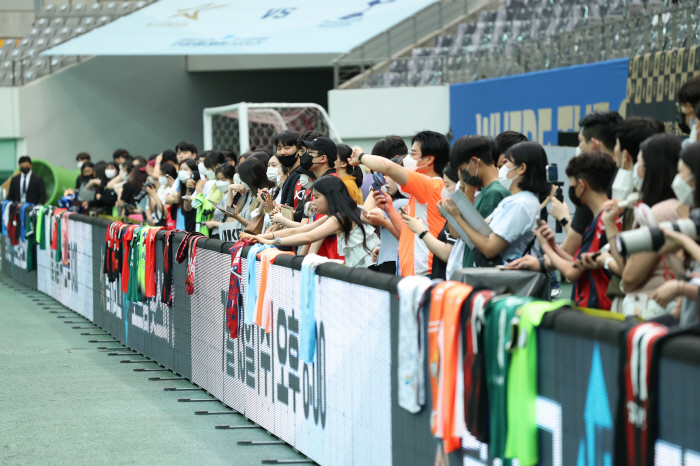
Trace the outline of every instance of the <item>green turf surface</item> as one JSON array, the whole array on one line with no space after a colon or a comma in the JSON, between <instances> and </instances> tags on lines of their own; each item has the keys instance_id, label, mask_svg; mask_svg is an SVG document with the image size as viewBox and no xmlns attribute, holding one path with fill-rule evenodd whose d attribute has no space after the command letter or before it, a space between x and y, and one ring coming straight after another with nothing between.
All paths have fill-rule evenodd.
<instances>
[{"instance_id":1,"label":"green turf surface","mask_svg":"<svg viewBox=\"0 0 700 466\"><path fill-rule=\"evenodd\" d=\"M213 398L203 391L165 392L163 387L195 387L187 381L148 381L151 376L174 377L170 372L133 372L137 367L158 368L157 364L120 364L121 359L138 359L143 357L108 356L96 346L114 346L127 350L118 344L88 344L89 339L111 339L79 334L92 330L71 328L74 324L64 324L63 320L84 321L73 313L53 314L31 299L44 296L37 292L27 295L9 287L29 291L4 274L0 274L0 465L78 465L117 464L258 465L264 459L303 459L287 445L257 446L238 446L238 440L269 441L279 439L269 436L264 429L214 430L217 424L253 425L240 415L194 416L194 410L220 411L228 409L218 401L199 403L180 403L177 398ZM57 318L60 314L73 317L69 319ZM86 321L81 327L92 326Z\"/></svg>"}]
</instances>

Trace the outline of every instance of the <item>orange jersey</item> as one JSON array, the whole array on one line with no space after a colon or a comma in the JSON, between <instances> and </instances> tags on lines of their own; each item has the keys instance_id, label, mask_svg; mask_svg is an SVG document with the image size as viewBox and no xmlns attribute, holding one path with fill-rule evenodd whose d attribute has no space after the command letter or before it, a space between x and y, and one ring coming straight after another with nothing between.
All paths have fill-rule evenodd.
<instances>
[{"instance_id":1,"label":"orange jersey","mask_svg":"<svg viewBox=\"0 0 700 466\"><path fill-rule=\"evenodd\" d=\"M275 249L266 249L260 252L258 256L262 262L261 268L260 285L257 296L255 319L256 325L265 329L266 333L270 333L271 325L270 321L271 311L271 302L269 280L269 271L270 265L278 255L285 254L292 255L294 253L282 251Z\"/></svg>"},{"instance_id":2,"label":"orange jersey","mask_svg":"<svg viewBox=\"0 0 700 466\"><path fill-rule=\"evenodd\" d=\"M401 188L406 193L411 195L408 204L408 215L422 219L426 223L431 234L437 238L446 221L437 208L437 202L441 200L441 194L444 187L444 182L442 178L431 178L427 176L413 171L409 171L406 185ZM416 239L418 235L413 233L405 224L401 231L399 242L399 259L402 276L431 274L433 255L422 240Z\"/></svg>"}]
</instances>

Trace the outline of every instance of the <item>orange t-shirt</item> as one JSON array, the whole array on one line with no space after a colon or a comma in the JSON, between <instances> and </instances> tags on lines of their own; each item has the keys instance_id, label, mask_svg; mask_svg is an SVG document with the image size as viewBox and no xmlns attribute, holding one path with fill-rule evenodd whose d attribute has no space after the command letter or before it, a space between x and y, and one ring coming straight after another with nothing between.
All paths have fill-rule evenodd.
<instances>
[{"instance_id":1,"label":"orange t-shirt","mask_svg":"<svg viewBox=\"0 0 700 466\"><path fill-rule=\"evenodd\" d=\"M406 185L402 187L403 192L411 195L408 204L408 216L421 218L426 223L431 234L437 238L446 221L437 208L437 202L441 200L441 194L444 187L444 182L442 178L431 178L427 176L413 171L409 171ZM402 276L431 274L433 255L422 240L404 224L401 232L399 242L399 259Z\"/></svg>"}]
</instances>

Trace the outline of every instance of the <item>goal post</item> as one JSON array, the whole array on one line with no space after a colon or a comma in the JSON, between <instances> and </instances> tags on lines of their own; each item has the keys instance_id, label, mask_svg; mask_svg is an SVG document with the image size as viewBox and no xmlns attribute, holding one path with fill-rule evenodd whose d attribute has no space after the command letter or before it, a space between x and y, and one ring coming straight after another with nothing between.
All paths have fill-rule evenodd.
<instances>
[{"instance_id":1,"label":"goal post","mask_svg":"<svg viewBox=\"0 0 700 466\"><path fill-rule=\"evenodd\" d=\"M228 149L236 151L239 155L253 149L266 147L274 151L273 145L275 136L280 132L289 129L302 133L308 130L316 130L326 135L337 142L343 142L340 137L325 109L316 103L255 103L241 102L233 105L203 109L204 135L204 150L215 150Z\"/></svg>"}]
</instances>

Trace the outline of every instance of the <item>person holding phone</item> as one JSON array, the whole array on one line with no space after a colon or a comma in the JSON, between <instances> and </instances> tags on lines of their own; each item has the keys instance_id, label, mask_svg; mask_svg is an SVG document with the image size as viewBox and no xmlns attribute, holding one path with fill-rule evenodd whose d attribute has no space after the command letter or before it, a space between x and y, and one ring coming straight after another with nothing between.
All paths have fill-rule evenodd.
<instances>
[{"instance_id":1,"label":"person holding phone","mask_svg":"<svg viewBox=\"0 0 700 466\"><path fill-rule=\"evenodd\" d=\"M351 166L348 161L352 156L352 150L347 144L337 144L337 158L334 165L337 176L341 178L348 189L350 196L355 200L358 205L363 205L365 201L361 190L363 175L361 168Z\"/></svg>"},{"instance_id":2,"label":"person holding phone","mask_svg":"<svg viewBox=\"0 0 700 466\"><path fill-rule=\"evenodd\" d=\"M196 210L192 209L191 196L195 192L197 180L199 182L199 174L197 170L197 163L191 159L184 159L179 165L178 178L180 185L178 209L181 214L182 222L180 224L180 216L178 213L177 224L177 229L189 232L196 232Z\"/></svg>"}]
</instances>

